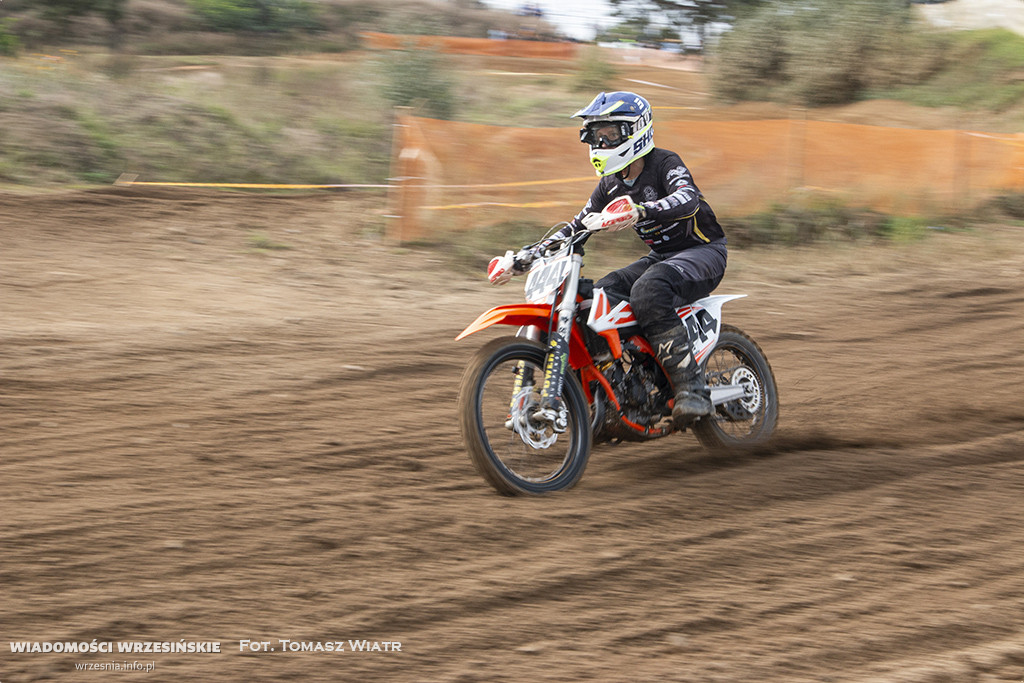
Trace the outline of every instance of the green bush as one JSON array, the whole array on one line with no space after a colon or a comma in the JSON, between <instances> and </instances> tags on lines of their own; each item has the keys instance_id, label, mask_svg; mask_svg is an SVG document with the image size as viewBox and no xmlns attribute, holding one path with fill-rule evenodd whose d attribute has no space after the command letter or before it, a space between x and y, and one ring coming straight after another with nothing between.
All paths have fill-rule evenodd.
<instances>
[{"instance_id":1,"label":"green bush","mask_svg":"<svg viewBox=\"0 0 1024 683\"><path fill-rule=\"evenodd\" d=\"M884 237L893 242L913 242L921 240L926 236L928 229L927 221L919 217L891 216L883 223L881 233Z\"/></svg>"},{"instance_id":2,"label":"green bush","mask_svg":"<svg viewBox=\"0 0 1024 683\"><path fill-rule=\"evenodd\" d=\"M456 103L454 79L449 68L436 52L420 50L398 50L386 55L381 64L384 96L395 106L407 106L414 107L422 113L441 119L451 119L455 111Z\"/></svg>"},{"instance_id":3,"label":"green bush","mask_svg":"<svg viewBox=\"0 0 1024 683\"><path fill-rule=\"evenodd\" d=\"M1024 220L1024 193L1012 193L994 197L989 203L994 209L1003 214L1017 220Z\"/></svg>"},{"instance_id":4,"label":"green bush","mask_svg":"<svg viewBox=\"0 0 1024 683\"><path fill-rule=\"evenodd\" d=\"M227 31L276 32L290 30L315 30L321 27L312 4L303 0L188 0L188 4L203 20L209 28L218 31Z\"/></svg>"},{"instance_id":5,"label":"green bush","mask_svg":"<svg viewBox=\"0 0 1024 683\"><path fill-rule=\"evenodd\" d=\"M610 90L609 83L617 74L616 68L604 58L601 49L593 46L583 52L577 63L576 70L572 83L573 89L577 91L586 91L593 92L605 90Z\"/></svg>"},{"instance_id":6,"label":"green bush","mask_svg":"<svg viewBox=\"0 0 1024 683\"><path fill-rule=\"evenodd\" d=\"M768 99L772 93L788 79L786 66L789 54L784 16L766 11L758 13L742 23L737 24L732 31L724 36L713 53L710 80L716 94L730 100L755 100Z\"/></svg>"},{"instance_id":7,"label":"green bush","mask_svg":"<svg viewBox=\"0 0 1024 683\"><path fill-rule=\"evenodd\" d=\"M0 20L0 55L5 56L16 56L20 49L20 42L17 36L10 30L14 20L11 18Z\"/></svg>"},{"instance_id":8,"label":"green bush","mask_svg":"<svg viewBox=\"0 0 1024 683\"><path fill-rule=\"evenodd\" d=\"M768 4L737 23L721 40L714 53L712 81L715 92L726 99L741 100L774 98L794 101L809 106L848 103L861 97L867 88L882 84L886 87L919 80L935 71L943 63L940 46L922 37L913 26L909 8L904 0L784 0Z\"/></svg>"},{"instance_id":9,"label":"green bush","mask_svg":"<svg viewBox=\"0 0 1024 683\"><path fill-rule=\"evenodd\" d=\"M870 96L902 99L922 106L954 106L1003 112L1024 100L1024 87L1020 75L1024 67L1024 37L1004 29L987 29L918 37L918 45L925 43L926 50L917 50L918 60L905 59L908 68L916 70L918 77L902 84L878 80ZM944 56L941 69L929 69L920 57L933 51L941 51ZM912 45L907 52L915 53Z\"/></svg>"},{"instance_id":10,"label":"green bush","mask_svg":"<svg viewBox=\"0 0 1024 683\"><path fill-rule=\"evenodd\" d=\"M730 220L725 227L731 246L752 246L769 245L796 246L822 241L851 241L859 239L873 239L887 235L891 226L891 219L880 213L871 210L854 208L838 203L824 203L815 206L777 205L767 211Z\"/></svg>"}]
</instances>

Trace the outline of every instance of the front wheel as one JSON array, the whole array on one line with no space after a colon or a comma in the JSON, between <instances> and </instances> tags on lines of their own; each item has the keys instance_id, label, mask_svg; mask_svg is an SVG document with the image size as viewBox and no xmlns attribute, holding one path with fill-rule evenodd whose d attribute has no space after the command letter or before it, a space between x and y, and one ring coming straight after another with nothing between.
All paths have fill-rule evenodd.
<instances>
[{"instance_id":1,"label":"front wheel","mask_svg":"<svg viewBox=\"0 0 1024 683\"><path fill-rule=\"evenodd\" d=\"M735 451L750 450L766 442L774 431L778 418L778 391L773 372L762 350L752 339L735 327L724 326L716 346L708 358L705 367L705 376L709 386L742 385L747 388L746 396L716 406L715 413L696 422L692 428L702 446L714 451Z\"/></svg>"},{"instance_id":2,"label":"front wheel","mask_svg":"<svg viewBox=\"0 0 1024 683\"><path fill-rule=\"evenodd\" d=\"M462 377L458 406L462 436L472 461L483 477L499 492L506 495L539 495L566 489L576 484L585 470L591 446L590 417L587 402L574 373L566 373L562 398L567 414L567 428L559 433L548 424L533 418L539 404L544 377L545 350L542 345L519 338L500 338L489 342L476 353Z\"/></svg>"}]
</instances>

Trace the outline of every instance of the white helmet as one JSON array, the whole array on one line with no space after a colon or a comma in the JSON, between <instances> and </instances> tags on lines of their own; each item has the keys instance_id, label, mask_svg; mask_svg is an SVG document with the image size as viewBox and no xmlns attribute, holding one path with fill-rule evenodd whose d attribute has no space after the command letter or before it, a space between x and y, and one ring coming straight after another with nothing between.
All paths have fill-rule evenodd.
<instances>
[{"instance_id":1,"label":"white helmet","mask_svg":"<svg viewBox=\"0 0 1024 683\"><path fill-rule=\"evenodd\" d=\"M632 92L602 92L586 107L571 116L584 119L584 126L580 131L580 140L590 146L590 158L598 176L608 176L625 168L634 160L645 155L653 149L652 109L646 99Z\"/></svg>"}]
</instances>

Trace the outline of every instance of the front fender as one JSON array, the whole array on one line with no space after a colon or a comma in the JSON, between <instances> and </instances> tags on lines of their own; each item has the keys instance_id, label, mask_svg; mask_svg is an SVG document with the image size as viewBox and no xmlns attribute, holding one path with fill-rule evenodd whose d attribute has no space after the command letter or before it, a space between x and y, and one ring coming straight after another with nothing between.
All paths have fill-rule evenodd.
<instances>
[{"instance_id":1,"label":"front fender","mask_svg":"<svg viewBox=\"0 0 1024 683\"><path fill-rule=\"evenodd\" d=\"M454 340L458 341L472 334L497 324L520 326L531 325L538 325L546 329L551 315L551 306L546 304L524 304L500 305L483 313L458 335Z\"/></svg>"},{"instance_id":2,"label":"front fender","mask_svg":"<svg viewBox=\"0 0 1024 683\"><path fill-rule=\"evenodd\" d=\"M472 334L497 324L520 326L536 325L544 330L548 329L551 312L551 306L547 304L528 304L524 303L499 306L491 309L482 314L458 335L455 340L460 340ZM569 365L575 369L579 369L593 363L578 326L574 324L571 331L569 349Z\"/></svg>"}]
</instances>

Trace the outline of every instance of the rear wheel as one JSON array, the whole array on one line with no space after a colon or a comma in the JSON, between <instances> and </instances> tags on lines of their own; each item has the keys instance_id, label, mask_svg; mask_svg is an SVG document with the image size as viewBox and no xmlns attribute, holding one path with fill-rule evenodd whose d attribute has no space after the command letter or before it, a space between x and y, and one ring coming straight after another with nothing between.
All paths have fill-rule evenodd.
<instances>
[{"instance_id":1,"label":"rear wheel","mask_svg":"<svg viewBox=\"0 0 1024 683\"><path fill-rule=\"evenodd\" d=\"M545 348L539 344L518 338L494 339L478 351L464 373L459 398L460 425L463 439L472 461L484 478L499 492L507 495L544 494L566 489L574 485L583 474L589 455L591 443L590 415L585 397L574 373L566 373L562 399L568 414L567 428L561 433L555 432L551 425L531 419L538 407L544 376Z\"/></svg>"},{"instance_id":2,"label":"rear wheel","mask_svg":"<svg viewBox=\"0 0 1024 683\"><path fill-rule=\"evenodd\" d=\"M696 422L692 428L700 443L710 450L719 451L749 450L766 442L774 431L778 417L778 392L773 372L762 350L752 339L735 327L724 326L718 342L705 363L705 375L709 386L744 385L749 389L746 396L716 406L715 413Z\"/></svg>"}]
</instances>

